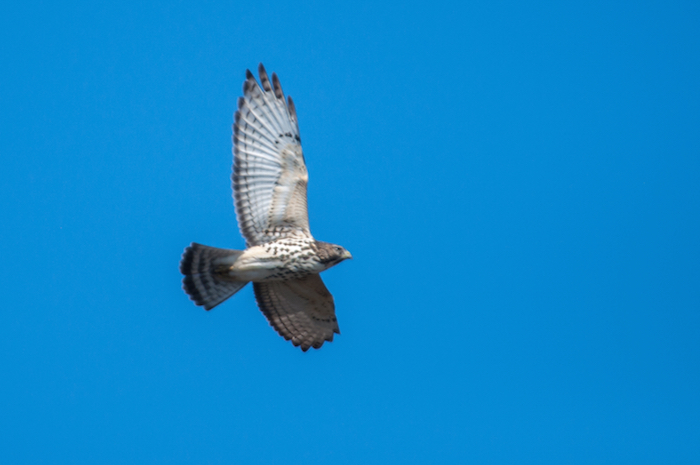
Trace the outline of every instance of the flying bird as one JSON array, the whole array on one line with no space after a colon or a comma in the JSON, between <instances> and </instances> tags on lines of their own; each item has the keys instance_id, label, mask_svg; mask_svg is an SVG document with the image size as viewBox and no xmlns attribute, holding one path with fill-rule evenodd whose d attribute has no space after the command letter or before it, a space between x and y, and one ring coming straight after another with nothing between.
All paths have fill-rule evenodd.
<instances>
[{"instance_id":1,"label":"flying bird","mask_svg":"<svg viewBox=\"0 0 700 465\"><path fill-rule=\"evenodd\" d=\"M244 287L248 282L252 282L257 304L271 325L280 335L305 351L312 347L317 349L339 332L333 297L324 284L319 273L353 256L346 249L338 245L315 240L310 231L307 204L307 170L302 150L296 111L291 97L285 98L277 75L273 72L271 81L261 63L258 68L260 85L248 69L233 124L233 164L232 189L239 229L246 242L246 250L222 249L193 243L184 250L179 269L183 275L183 288L195 304L209 310L220 304Z\"/></svg>"}]
</instances>

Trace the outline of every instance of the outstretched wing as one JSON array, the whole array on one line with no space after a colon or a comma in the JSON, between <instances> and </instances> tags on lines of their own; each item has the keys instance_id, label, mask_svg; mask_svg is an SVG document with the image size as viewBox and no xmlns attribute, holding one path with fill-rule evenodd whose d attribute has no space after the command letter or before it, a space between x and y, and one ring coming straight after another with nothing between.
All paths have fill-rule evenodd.
<instances>
[{"instance_id":1,"label":"outstretched wing","mask_svg":"<svg viewBox=\"0 0 700 465\"><path fill-rule=\"evenodd\" d=\"M249 246L262 244L300 230L309 235L307 203L307 187L308 177L302 150L295 107L290 97L286 103L277 75L272 73L272 85L262 64L258 67L262 89L249 70L243 86L243 97L239 98L233 129L233 193L239 227Z\"/></svg>"},{"instance_id":2,"label":"outstretched wing","mask_svg":"<svg viewBox=\"0 0 700 465\"><path fill-rule=\"evenodd\" d=\"M304 352L311 347L319 349L325 341L332 341L334 333L340 333L336 317L333 298L318 274L313 274L303 278L284 281L254 282L254 291L258 305L273 328L287 340L291 340L295 346L300 346Z\"/></svg>"}]
</instances>

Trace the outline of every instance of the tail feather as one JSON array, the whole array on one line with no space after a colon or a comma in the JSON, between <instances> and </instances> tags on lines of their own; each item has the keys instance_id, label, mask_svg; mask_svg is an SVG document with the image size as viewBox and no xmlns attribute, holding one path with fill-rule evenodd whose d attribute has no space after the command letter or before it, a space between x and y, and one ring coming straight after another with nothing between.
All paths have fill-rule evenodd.
<instances>
[{"instance_id":1,"label":"tail feather","mask_svg":"<svg viewBox=\"0 0 700 465\"><path fill-rule=\"evenodd\" d=\"M183 275L183 289L194 303L209 310L226 300L246 285L248 281L236 281L227 276L217 273L217 268L231 266L243 252L238 250L223 249L192 243L184 252L180 264L180 270Z\"/></svg>"}]
</instances>

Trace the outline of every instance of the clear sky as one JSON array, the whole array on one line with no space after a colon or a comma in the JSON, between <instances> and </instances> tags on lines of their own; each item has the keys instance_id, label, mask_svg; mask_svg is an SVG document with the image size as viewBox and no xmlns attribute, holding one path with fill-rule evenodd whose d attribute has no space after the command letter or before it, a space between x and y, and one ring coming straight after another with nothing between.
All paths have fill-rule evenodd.
<instances>
[{"instance_id":1,"label":"clear sky","mask_svg":"<svg viewBox=\"0 0 700 465\"><path fill-rule=\"evenodd\" d=\"M4 463L144 464L414 464L700 464L700 5L694 1L477 2L360 2L12 2L0 13L0 133L1 179L0 447ZM309 216L315 238L344 245L355 258L323 274L335 300L342 334L320 350L303 353L273 332L257 308L250 286L209 313L193 305L181 289L178 261L189 242L242 249L230 192L232 117L246 71L261 63L279 75L285 92L295 99L309 173Z\"/></svg>"}]
</instances>

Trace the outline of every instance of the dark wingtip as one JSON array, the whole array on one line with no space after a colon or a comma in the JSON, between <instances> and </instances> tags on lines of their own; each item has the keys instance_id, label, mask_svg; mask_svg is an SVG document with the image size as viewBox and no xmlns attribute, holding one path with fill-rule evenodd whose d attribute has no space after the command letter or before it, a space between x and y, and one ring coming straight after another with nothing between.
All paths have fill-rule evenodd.
<instances>
[{"instance_id":1,"label":"dark wingtip","mask_svg":"<svg viewBox=\"0 0 700 465\"><path fill-rule=\"evenodd\" d=\"M258 72L260 77L260 81L262 85L263 89L263 90L267 92L272 91L272 87L271 87L269 78L265 69L261 62L258 68Z\"/></svg>"},{"instance_id":2,"label":"dark wingtip","mask_svg":"<svg viewBox=\"0 0 700 465\"><path fill-rule=\"evenodd\" d=\"M284 103L284 94L278 77L276 73L272 73L272 82L276 98L281 99Z\"/></svg>"},{"instance_id":3,"label":"dark wingtip","mask_svg":"<svg viewBox=\"0 0 700 465\"><path fill-rule=\"evenodd\" d=\"M290 114L294 120L297 120L297 116L294 102L293 101L291 96L287 96L287 103L288 109Z\"/></svg>"},{"instance_id":4,"label":"dark wingtip","mask_svg":"<svg viewBox=\"0 0 700 465\"><path fill-rule=\"evenodd\" d=\"M257 85L257 81L256 81L254 76L251 72L251 71L247 69L246 72L246 79L243 83L243 94L246 95L255 88L253 87Z\"/></svg>"}]
</instances>

